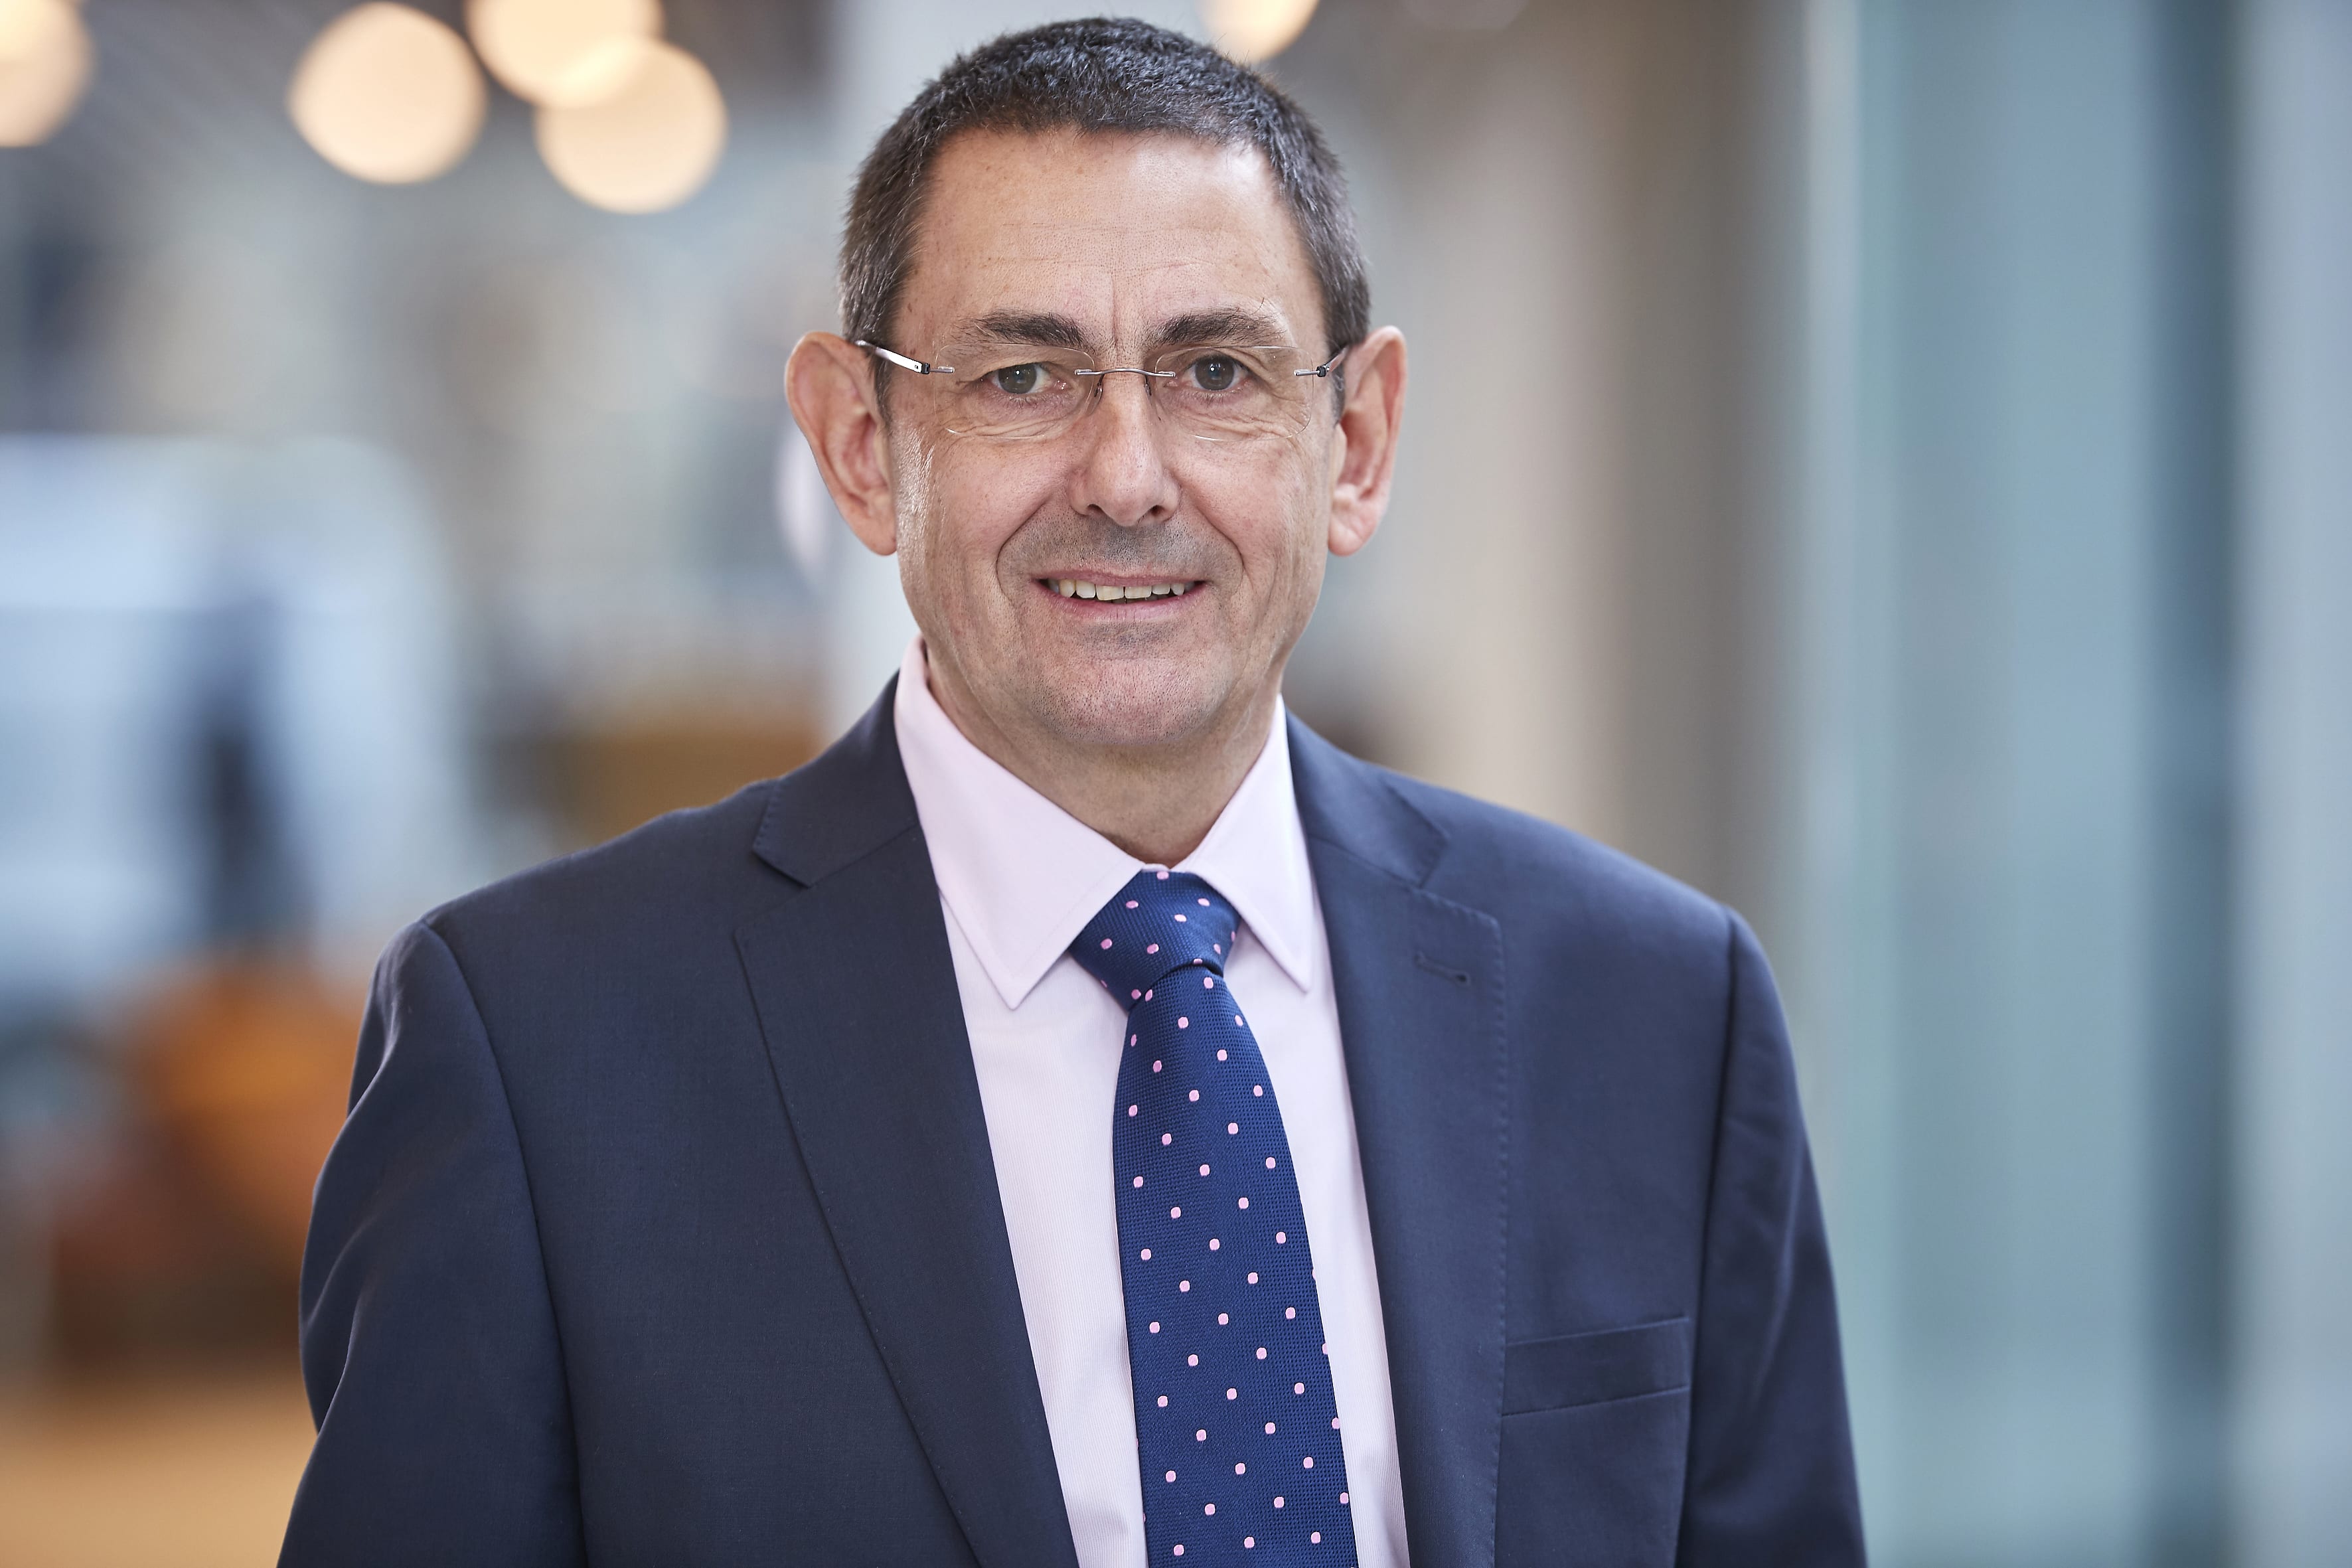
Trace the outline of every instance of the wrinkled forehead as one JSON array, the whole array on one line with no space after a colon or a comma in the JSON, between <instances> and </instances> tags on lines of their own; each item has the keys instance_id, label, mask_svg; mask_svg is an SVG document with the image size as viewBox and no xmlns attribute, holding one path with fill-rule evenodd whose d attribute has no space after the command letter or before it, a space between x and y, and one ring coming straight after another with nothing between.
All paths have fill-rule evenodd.
<instances>
[{"instance_id":1,"label":"wrinkled forehead","mask_svg":"<svg viewBox=\"0 0 2352 1568\"><path fill-rule=\"evenodd\" d=\"M988 322L1059 319L1075 327L1084 348L1108 353L1135 350L1161 337L1168 323L1224 312L1255 318L1282 335L1276 342L1311 350L1322 340L1319 297L1298 229L1262 155L1249 144L1218 145L1171 134L967 132L950 143L932 166L898 321L900 334L928 348L970 339Z\"/></svg>"}]
</instances>

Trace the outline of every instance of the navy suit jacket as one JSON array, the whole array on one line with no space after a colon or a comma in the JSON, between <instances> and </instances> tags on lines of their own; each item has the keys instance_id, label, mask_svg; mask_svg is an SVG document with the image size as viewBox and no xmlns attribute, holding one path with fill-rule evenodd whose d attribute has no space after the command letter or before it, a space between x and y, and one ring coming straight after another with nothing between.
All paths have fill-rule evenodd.
<instances>
[{"instance_id":1,"label":"navy suit jacket","mask_svg":"<svg viewBox=\"0 0 2352 1568\"><path fill-rule=\"evenodd\" d=\"M320 1176L302 1286L302 1362L320 1430L284 1544L284 1564L940 1564L1076 1568L937 891L885 694L856 729L808 767L457 900L399 935L382 962L360 1043L351 1114ZM1293 772L1332 956L1388 1342L1410 1550L1415 1565L1849 1564L1863 1561L1831 1276L1779 1004L1750 932L1723 907L1569 832L1375 769L1292 723Z\"/></svg>"}]
</instances>

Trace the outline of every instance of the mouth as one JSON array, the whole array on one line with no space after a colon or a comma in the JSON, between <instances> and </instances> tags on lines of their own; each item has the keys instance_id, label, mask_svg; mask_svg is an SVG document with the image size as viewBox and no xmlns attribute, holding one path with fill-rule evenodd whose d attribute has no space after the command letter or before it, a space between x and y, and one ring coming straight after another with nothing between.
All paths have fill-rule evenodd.
<instances>
[{"instance_id":1,"label":"mouth","mask_svg":"<svg viewBox=\"0 0 2352 1568\"><path fill-rule=\"evenodd\" d=\"M1198 585L1198 580L1141 580L1116 582L1073 577L1047 577L1035 579L1042 587L1065 598L1087 599L1100 602L1129 602L1181 596Z\"/></svg>"}]
</instances>

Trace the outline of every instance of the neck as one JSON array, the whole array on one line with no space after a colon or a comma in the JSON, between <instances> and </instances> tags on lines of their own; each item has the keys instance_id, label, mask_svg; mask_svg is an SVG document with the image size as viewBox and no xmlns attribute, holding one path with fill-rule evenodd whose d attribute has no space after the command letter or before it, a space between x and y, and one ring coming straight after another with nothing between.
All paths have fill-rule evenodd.
<instances>
[{"instance_id":1,"label":"neck","mask_svg":"<svg viewBox=\"0 0 2352 1568\"><path fill-rule=\"evenodd\" d=\"M1073 747L993 723L950 674L933 664L928 687L951 721L980 750L1040 794L1137 859L1171 867L1201 845L1263 750L1272 725L1277 686L1272 682L1244 708L1212 724L1202 735L1162 745Z\"/></svg>"}]
</instances>

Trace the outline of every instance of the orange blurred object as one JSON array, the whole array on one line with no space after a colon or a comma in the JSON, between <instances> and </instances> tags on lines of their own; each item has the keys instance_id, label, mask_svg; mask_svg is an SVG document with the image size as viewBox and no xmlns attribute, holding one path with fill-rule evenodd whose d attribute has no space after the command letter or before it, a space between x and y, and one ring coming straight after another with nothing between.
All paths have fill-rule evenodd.
<instances>
[{"instance_id":1,"label":"orange blurred object","mask_svg":"<svg viewBox=\"0 0 2352 1568\"><path fill-rule=\"evenodd\" d=\"M676 705L660 714L645 714L551 732L542 740L549 794L558 807L567 847L596 844L631 829L667 811L714 803L753 781L790 771L816 755L824 739L813 720L799 709L744 713L698 710Z\"/></svg>"},{"instance_id":2,"label":"orange blurred object","mask_svg":"<svg viewBox=\"0 0 2352 1568\"><path fill-rule=\"evenodd\" d=\"M264 1372L119 1379L37 1389L0 1389L0 1563L13 1568L223 1568L273 1561L313 1435L307 1402L290 1363Z\"/></svg>"},{"instance_id":3,"label":"orange blurred object","mask_svg":"<svg viewBox=\"0 0 2352 1568\"><path fill-rule=\"evenodd\" d=\"M141 1011L132 1071L159 1133L289 1279L299 1268L316 1176L342 1121L363 997L355 987L337 985L298 965L234 960L187 974L161 987Z\"/></svg>"}]
</instances>

